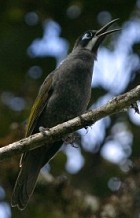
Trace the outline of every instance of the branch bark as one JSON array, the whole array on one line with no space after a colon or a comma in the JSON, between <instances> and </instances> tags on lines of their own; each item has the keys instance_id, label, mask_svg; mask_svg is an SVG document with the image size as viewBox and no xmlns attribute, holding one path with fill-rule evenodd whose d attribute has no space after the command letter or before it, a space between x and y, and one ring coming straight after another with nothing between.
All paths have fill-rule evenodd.
<instances>
[{"instance_id":1,"label":"branch bark","mask_svg":"<svg viewBox=\"0 0 140 218\"><path fill-rule=\"evenodd\" d=\"M45 131L43 134L39 133L32 135L27 138L21 139L21 140L0 148L0 160L3 160L11 157L15 155L20 154L29 150L34 149L41 146L45 143L48 147L54 142L59 140L66 136L66 135L75 131L81 128L89 126L93 124L97 121L107 116L109 116L113 114L121 112L124 109L130 107L130 105L135 103L136 101L140 99L140 85L138 85L138 86L126 93L119 96L115 97L106 104L95 110L89 111L80 116L66 122L58 125Z\"/></svg>"}]
</instances>

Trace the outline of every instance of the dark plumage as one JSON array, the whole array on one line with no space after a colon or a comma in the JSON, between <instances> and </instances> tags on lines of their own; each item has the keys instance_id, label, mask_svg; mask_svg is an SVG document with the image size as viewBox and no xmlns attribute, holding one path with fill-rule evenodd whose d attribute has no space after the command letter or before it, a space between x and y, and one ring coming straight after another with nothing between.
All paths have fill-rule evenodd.
<instances>
[{"instance_id":1,"label":"dark plumage","mask_svg":"<svg viewBox=\"0 0 140 218\"><path fill-rule=\"evenodd\" d=\"M63 122L82 114L87 108L88 103L90 98L92 76L94 60L95 60L98 48L105 36L118 30L114 30L108 31L107 30L117 19L112 21L98 31L89 30L82 35L78 38L72 51L58 68L48 75L41 87L39 91L38 95L32 108L27 127L26 132L26 137L35 133L39 132L39 127L41 126L49 128ZM37 178L41 168L52 158L59 149L63 143L63 141L59 141L51 144L48 150L45 145L41 147L25 153L22 156L20 164L20 170L14 189L12 197L12 206L16 206L20 209L24 209L26 206L35 186Z\"/></svg>"}]
</instances>

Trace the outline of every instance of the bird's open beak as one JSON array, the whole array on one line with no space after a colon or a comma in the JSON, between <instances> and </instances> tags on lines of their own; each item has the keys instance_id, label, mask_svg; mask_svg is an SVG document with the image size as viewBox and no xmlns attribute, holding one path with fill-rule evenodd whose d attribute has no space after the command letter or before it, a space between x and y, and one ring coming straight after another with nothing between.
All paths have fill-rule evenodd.
<instances>
[{"instance_id":1,"label":"bird's open beak","mask_svg":"<svg viewBox=\"0 0 140 218\"><path fill-rule=\"evenodd\" d=\"M119 18L115 19L108 23L96 32L94 38L93 37L94 42L93 51L94 52L96 53L98 48L107 35L108 35L115 32L121 30L119 29L108 30L109 27L117 21L120 19L117 19Z\"/></svg>"}]
</instances>

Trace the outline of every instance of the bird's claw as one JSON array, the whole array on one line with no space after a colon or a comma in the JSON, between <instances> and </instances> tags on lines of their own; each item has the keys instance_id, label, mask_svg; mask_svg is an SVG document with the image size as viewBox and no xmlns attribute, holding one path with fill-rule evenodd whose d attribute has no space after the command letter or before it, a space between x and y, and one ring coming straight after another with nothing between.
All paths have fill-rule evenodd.
<instances>
[{"instance_id":1,"label":"bird's claw","mask_svg":"<svg viewBox=\"0 0 140 218\"><path fill-rule=\"evenodd\" d=\"M49 130L49 128L46 128L42 126L39 127L39 132L43 134L44 135L46 135L46 130Z\"/></svg>"},{"instance_id":2,"label":"bird's claw","mask_svg":"<svg viewBox=\"0 0 140 218\"><path fill-rule=\"evenodd\" d=\"M136 102L132 104L131 103L131 107L135 110L135 113L140 114L140 112L137 102Z\"/></svg>"},{"instance_id":3,"label":"bird's claw","mask_svg":"<svg viewBox=\"0 0 140 218\"><path fill-rule=\"evenodd\" d=\"M73 133L72 133L68 135L63 138L63 140L65 144L69 144L73 146L71 147L78 148L78 145L75 144L75 142L78 137L78 136Z\"/></svg>"}]
</instances>

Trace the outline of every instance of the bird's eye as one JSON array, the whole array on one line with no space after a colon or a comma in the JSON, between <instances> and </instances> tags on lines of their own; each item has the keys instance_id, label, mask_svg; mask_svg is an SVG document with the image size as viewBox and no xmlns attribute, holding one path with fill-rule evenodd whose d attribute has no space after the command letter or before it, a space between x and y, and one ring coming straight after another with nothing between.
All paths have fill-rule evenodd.
<instances>
[{"instance_id":1,"label":"bird's eye","mask_svg":"<svg viewBox=\"0 0 140 218\"><path fill-rule=\"evenodd\" d=\"M89 31L90 32L87 32L83 35L82 40L89 39L91 39L93 37L93 33Z\"/></svg>"}]
</instances>

